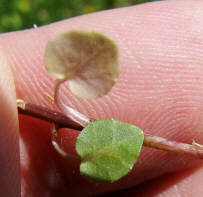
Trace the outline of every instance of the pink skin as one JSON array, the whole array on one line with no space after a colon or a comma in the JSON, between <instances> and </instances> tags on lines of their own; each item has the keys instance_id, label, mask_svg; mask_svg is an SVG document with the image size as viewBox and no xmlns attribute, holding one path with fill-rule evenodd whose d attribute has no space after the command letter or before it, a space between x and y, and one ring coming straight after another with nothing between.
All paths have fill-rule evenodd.
<instances>
[{"instance_id":1,"label":"pink skin","mask_svg":"<svg viewBox=\"0 0 203 197\"><path fill-rule=\"evenodd\" d=\"M72 107L90 117L98 119L102 119L110 117L139 126L147 133L190 144L194 140L198 143L203 144L203 125L202 121L203 101L203 39L202 35L203 31L203 2L199 0L179 1L165 1L150 3L132 7L107 11L78 17L35 29L4 34L0 34L0 42L7 57L8 63L12 69L16 87L17 97L32 103L54 108L44 93L53 94L54 81L44 69L43 56L46 43L49 39L62 32L73 29L95 30L107 34L117 42L120 52L121 73L118 82L107 96L94 100L86 100L78 99L69 92L67 83L61 89L61 99ZM21 153L22 197L33 196L84 196L123 189L142 183L141 188L148 188L151 192L146 196L171 196L171 191L191 197L191 192L195 191L195 196L201 196L203 191L201 186L203 174L202 161L190 157L144 147L138 160L131 173L121 180L112 184L99 184L88 181L79 175L78 166L62 159L55 151L51 145L50 134L51 124L28 117L20 116ZM14 124L13 128L4 119L0 119L0 123L8 136L8 142L16 142L11 130L18 134L18 128L16 123L15 96L14 91L10 87L11 96L6 90L5 95L1 96L1 105L10 109L5 103L11 100L12 107L10 111L4 110L0 112L5 116L12 117ZM78 131L60 131L60 141L65 150L74 153L74 144ZM12 186L12 191L19 191L19 181L16 177L17 168L9 173L7 186L5 182L5 177L0 176L0 183L5 184L1 192L10 192L9 181ZM12 80L11 75L6 75L7 70L5 68L1 73L1 79ZM12 149L6 149L8 157L13 158L13 152L18 152L16 146ZM9 160L4 162L4 166L11 165ZM2 140L1 144L2 148L7 142ZM156 186L150 179L156 178ZM140 196L136 189L131 192ZM171 172L170 176L159 177ZM5 85L1 83L0 87L5 89ZM0 55L3 56L1 49Z\"/></svg>"}]
</instances>

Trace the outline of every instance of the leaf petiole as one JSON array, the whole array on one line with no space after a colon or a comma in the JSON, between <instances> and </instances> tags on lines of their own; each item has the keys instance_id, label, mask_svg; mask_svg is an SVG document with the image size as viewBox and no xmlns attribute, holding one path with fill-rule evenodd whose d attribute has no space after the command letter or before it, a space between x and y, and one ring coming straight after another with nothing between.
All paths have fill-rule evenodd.
<instances>
[{"instance_id":1,"label":"leaf petiole","mask_svg":"<svg viewBox=\"0 0 203 197\"><path fill-rule=\"evenodd\" d=\"M63 157L69 160L80 163L81 161L80 157L77 157L69 154L62 149L59 145L57 141L58 136L58 132L59 128L56 124L53 124L52 133L52 144L57 152Z\"/></svg>"}]
</instances>

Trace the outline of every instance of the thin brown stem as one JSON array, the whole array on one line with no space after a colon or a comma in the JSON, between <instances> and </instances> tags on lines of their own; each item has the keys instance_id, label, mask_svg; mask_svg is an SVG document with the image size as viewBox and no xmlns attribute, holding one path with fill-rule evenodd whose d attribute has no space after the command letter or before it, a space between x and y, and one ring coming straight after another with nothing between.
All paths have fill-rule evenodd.
<instances>
[{"instance_id":1,"label":"thin brown stem","mask_svg":"<svg viewBox=\"0 0 203 197\"><path fill-rule=\"evenodd\" d=\"M18 110L19 114L22 114L30 116L44 120L54 124L57 125L57 129L52 131L53 137L53 143L57 141L56 139L57 137L57 130L59 128L69 128L81 131L84 127L67 116L60 112L54 111L35 104L27 103L26 102L21 100L17 100ZM197 158L203 159L203 146L195 142L191 144L187 144L169 140L168 139L155 136L152 136L148 134L144 134L144 141L143 145L149 147L167 151L170 151L181 154L185 154L193 156ZM56 151L60 152L60 150L58 151L56 146Z\"/></svg>"},{"instance_id":2,"label":"thin brown stem","mask_svg":"<svg viewBox=\"0 0 203 197\"><path fill-rule=\"evenodd\" d=\"M18 112L20 114L22 114L37 118L51 123L55 123L57 125L61 128L69 128L77 130L82 130L83 128L84 127L71 119L67 116L60 112L51 110L47 108L37 105L25 102L26 101L21 100L17 100Z\"/></svg>"},{"instance_id":3,"label":"thin brown stem","mask_svg":"<svg viewBox=\"0 0 203 197\"><path fill-rule=\"evenodd\" d=\"M154 136L148 135L150 134L145 134L144 137L144 141L143 145L146 146L153 148L154 148L167 151L171 151L177 153L185 154L193 156L198 157L201 159L203 159L203 150L202 145L196 144L198 143L187 144L174 141L169 140L165 138Z\"/></svg>"}]
</instances>

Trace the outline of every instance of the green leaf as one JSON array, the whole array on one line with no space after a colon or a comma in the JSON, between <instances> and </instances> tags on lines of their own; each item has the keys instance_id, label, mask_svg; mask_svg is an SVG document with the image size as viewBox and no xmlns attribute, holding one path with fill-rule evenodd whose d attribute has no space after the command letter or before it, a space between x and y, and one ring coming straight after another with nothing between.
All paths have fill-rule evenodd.
<instances>
[{"instance_id":1,"label":"green leaf","mask_svg":"<svg viewBox=\"0 0 203 197\"><path fill-rule=\"evenodd\" d=\"M95 180L108 182L112 182L117 180L126 175L132 168L138 157L143 143L144 135L142 130L136 126L121 122L117 120L111 119L107 119L105 120L97 120L91 123L86 127L82 131L78 137L76 143L76 151L80 156L82 160L80 167L80 173L89 178Z\"/></svg>"}]
</instances>

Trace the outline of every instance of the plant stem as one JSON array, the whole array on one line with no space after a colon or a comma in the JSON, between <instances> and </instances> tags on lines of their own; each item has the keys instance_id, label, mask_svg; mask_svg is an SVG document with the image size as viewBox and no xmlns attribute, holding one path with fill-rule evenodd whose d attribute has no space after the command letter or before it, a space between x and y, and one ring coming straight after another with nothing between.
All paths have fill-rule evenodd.
<instances>
[{"instance_id":1,"label":"plant stem","mask_svg":"<svg viewBox=\"0 0 203 197\"><path fill-rule=\"evenodd\" d=\"M201 159L203 159L203 149L202 145L198 144L194 142L192 144L188 144L174 141L169 140L165 138L154 136L152 136L148 134L144 134L144 140L143 145L146 146L153 148L159 149L161 150L170 151L178 153L185 154L197 157Z\"/></svg>"},{"instance_id":2,"label":"plant stem","mask_svg":"<svg viewBox=\"0 0 203 197\"><path fill-rule=\"evenodd\" d=\"M20 114L22 114L30 116L44 120L51 123L55 123L57 125L61 128L69 128L77 130L82 130L83 128L82 126L68 117L62 113L57 111L54 111L44 107L26 102L22 100L17 100L18 112Z\"/></svg>"},{"instance_id":3,"label":"plant stem","mask_svg":"<svg viewBox=\"0 0 203 197\"><path fill-rule=\"evenodd\" d=\"M44 107L26 102L22 100L17 100L18 112L20 114L22 114L34 117L48 122L53 123L59 128L69 128L81 131L83 128L83 126L73 120L62 113L60 112L54 111ZM144 134L144 140L143 145L149 147L167 151L171 151L176 153L185 154L193 156L197 158L203 159L203 145L197 144L198 143L194 142L191 144L187 144L169 140L168 139L155 136L152 136L148 134Z\"/></svg>"},{"instance_id":4,"label":"plant stem","mask_svg":"<svg viewBox=\"0 0 203 197\"><path fill-rule=\"evenodd\" d=\"M58 125L54 124L53 128L52 129L52 144L57 152L62 156L67 159L74 162L80 163L81 161L80 157L77 157L69 154L62 149L59 145L57 141L58 133L58 129L59 129Z\"/></svg>"},{"instance_id":5,"label":"plant stem","mask_svg":"<svg viewBox=\"0 0 203 197\"><path fill-rule=\"evenodd\" d=\"M76 110L72 108L67 105L65 105L60 101L59 97L60 97L59 93L59 89L60 85L62 85L65 80L55 80L54 94L54 98L53 99L55 104L58 108L60 110L64 112L69 118L70 119L76 123L84 127L85 127L89 124L91 120L83 114L82 114Z\"/></svg>"}]
</instances>

